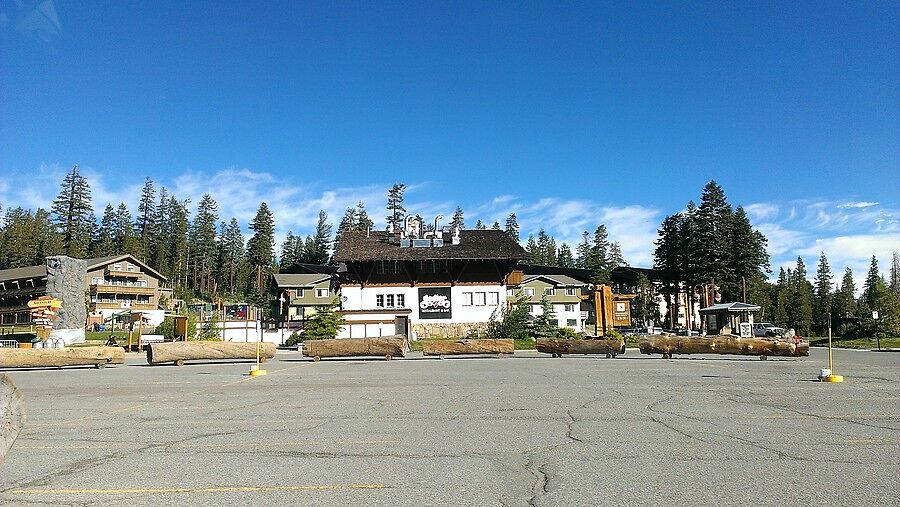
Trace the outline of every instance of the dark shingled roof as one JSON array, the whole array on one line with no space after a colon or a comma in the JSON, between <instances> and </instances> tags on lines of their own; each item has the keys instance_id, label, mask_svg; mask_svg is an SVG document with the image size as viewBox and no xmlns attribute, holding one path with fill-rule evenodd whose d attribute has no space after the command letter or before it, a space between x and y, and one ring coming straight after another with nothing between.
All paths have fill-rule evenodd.
<instances>
[{"instance_id":1,"label":"dark shingled roof","mask_svg":"<svg viewBox=\"0 0 900 507\"><path fill-rule=\"evenodd\" d=\"M486 229L488 230L460 230L460 244L451 246L449 233L444 235L444 246L419 248L407 247L401 248L395 238L386 231L372 231L368 237L366 231L347 231L342 233L336 246L333 258L337 262L371 261L376 260L423 260L438 259L457 260L470 259L493 260L521 260L527 258L527 252L505 232L501 230Z\"/></svg>"}]
</instances>

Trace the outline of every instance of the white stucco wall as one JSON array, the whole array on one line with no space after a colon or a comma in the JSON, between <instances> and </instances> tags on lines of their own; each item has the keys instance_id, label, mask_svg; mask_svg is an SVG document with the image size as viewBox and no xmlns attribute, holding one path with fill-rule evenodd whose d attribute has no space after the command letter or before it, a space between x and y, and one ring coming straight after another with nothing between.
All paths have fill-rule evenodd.
<instances>
[{"instance_id":1,"label":"white stucco wall","mask_svg":"<svg viewBox=\"0 0 900 507\"><path fill-rule=\"evenodd\" d=\"M402 294L405 300L403 308L411 309L409 317L411 323L466 323L487 322L493 311L497 309L500 303L504 303L506 299L506 285L468 285L450 287L451 293L451 319L420 319L419 305L419 287L341 287L342 310L365 310L382 309L376 306L376 295L395 295ZM463 296L464 292L485 292L485 303L490 301L489 293L495 293L498 305L486 304L482 306L463 306Z\"/></svg>"}]
</instances>

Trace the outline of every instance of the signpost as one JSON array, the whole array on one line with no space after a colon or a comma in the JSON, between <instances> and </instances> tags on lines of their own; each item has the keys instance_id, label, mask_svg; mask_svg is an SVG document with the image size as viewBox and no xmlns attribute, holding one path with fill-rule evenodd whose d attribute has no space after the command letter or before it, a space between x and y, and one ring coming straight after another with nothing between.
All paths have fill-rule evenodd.
<instances>
[{"instance_id":1,"label":"signpost","mask_svg":"<svg viewBox=\"0 0 900 507\"><path fill-rule=\"evenodd\" d=\"M828 318L828 368L821 371L819 377L821 382L839 383L843 382L843 376L834 374L833 371L832 344L831 314L829 311Z\"/></svg>"},{"instance_id":2,"label":"signpost","mask_svg":"<svg viewBox=\"0 0 900 507\"><path fill-rule=\"evenodd\" d=\"M42 296L34 300L29 301L27 305L30 309L31 317L36 327L36 335L43 341L47 340L53 327L53 322L57 317L57 310L62 307L62 301L51 296Z\"/></svg>"}]
</instances>

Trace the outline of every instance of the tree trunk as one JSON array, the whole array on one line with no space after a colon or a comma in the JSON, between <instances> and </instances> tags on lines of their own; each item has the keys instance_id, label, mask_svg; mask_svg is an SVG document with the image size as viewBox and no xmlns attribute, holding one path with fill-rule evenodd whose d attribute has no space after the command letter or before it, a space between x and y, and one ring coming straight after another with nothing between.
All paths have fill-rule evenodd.
<instances>
[{"instance_id":1,"label":"tree trunk","mask_svg":"<svg viewBox=\"0 0 900 507\"><path fill-rule=\"evenodd\" d=\"M451 355L474 354L514 354L514 339L463 339L461 340L425 340L422 342L424 355Z\"/></svg>"},{"instance_id":2,"label":"tree trunk","mask_svg":"<svg viewBox=\"0 0 900 507\"><path fill-rule=\"evenodd\" d=\"M617 355L624 352L624 341L620 340L566 339L538 339L536 342L536 351L544 353L549 353L554 355L571 354L604 354Z\"/></svg>"},{"instance_id":3,"label":"tree trunk","mask_svg":"<svg viewBox=\"0 0 900 507\"><path fill-rule=\"evenodd\" d=\"M1 462L15 440L26 419L24 403L24 398L8 376L4 374L0 374L0 462Z\"/></svg>"},{"instance_id":4,"label":"tree trunk","mask_svg":"<svg viewBox=\"0 0 900 507\"><path fill-rule=\"evenodd\" d=\"M643 354L661 353L665 355L680 354L706 354L801 357L809 355L809 343L805 341L796 343L789 339L785 340L774 339L770 340L755 338L743 338L721 335L705 337L686 337L667 335L650 337L640 342L640 349Z\"/></svg>"},{"instance_id":5,"label":"tree trunk","mask_svg":"<svg viewBox=\"0 0 900 507\"><path fill-rule=\"evenodd\" d=\"M198 360L229 359L257 359L257 346L259 346L259 356L262 361L275 357L276 349L273 343L213 341L185 341L181 342L154 343L147 346L147 364L181 363L185 361Z\"/></svg>"},{"instance_id":6,"label":"tree trunk","mask_svg":"<svg viewBox=\"0 0 900 507\"><path fill-rule=\"evenodd\" d=\"M303 342L303 355L315 359L323 357L377 356L382 356L386 358L405 357L406 343L405 338L395 337L382 337L380 338L354 338L340 339L310 340Z\"/></svg>"},{"instance_id":7,"label":"tree trunk","mask_svg":"<svg viewBox=\"0 0 900 507\"><path fill-rule=\"evenodd\" d=\"M124 350L120 347L92 346L90 347L76 347L56 349L0 349L0 368L60 367L66 366L120 364L124 363Z\"/></svg>"}]
</instances>

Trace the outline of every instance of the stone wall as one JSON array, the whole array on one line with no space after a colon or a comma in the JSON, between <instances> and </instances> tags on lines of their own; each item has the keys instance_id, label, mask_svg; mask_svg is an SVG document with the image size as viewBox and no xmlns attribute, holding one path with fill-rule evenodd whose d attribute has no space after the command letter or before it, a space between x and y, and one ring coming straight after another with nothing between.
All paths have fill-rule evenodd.
<instances>
[{"instance_id":1,"label":"stone wall","mask_svg":"<svg viewBox=\"0 0 900 507\"><path fill-rule=\"evenodd\" d=\"M54 330L71 329L84 331L87 316L86 301L88 285L86 276L87 270L87 261L64 256L48 256L46 260L47 274L47 294L62 301L62 308L58 311L57 318L54 322Z\"/></svg>"},{"instance_id":2,"label":"stone wall","mask_svg":"<svg viewBox=\"0 0 900 507\"><path fill-rule=\"evenodd\" d=\"M463 338L471 335L482 334L486 331L488 324L484 323L417 323L412 326L412 329L418 339L441 338Z\"/></svg>"}]
</instances>

